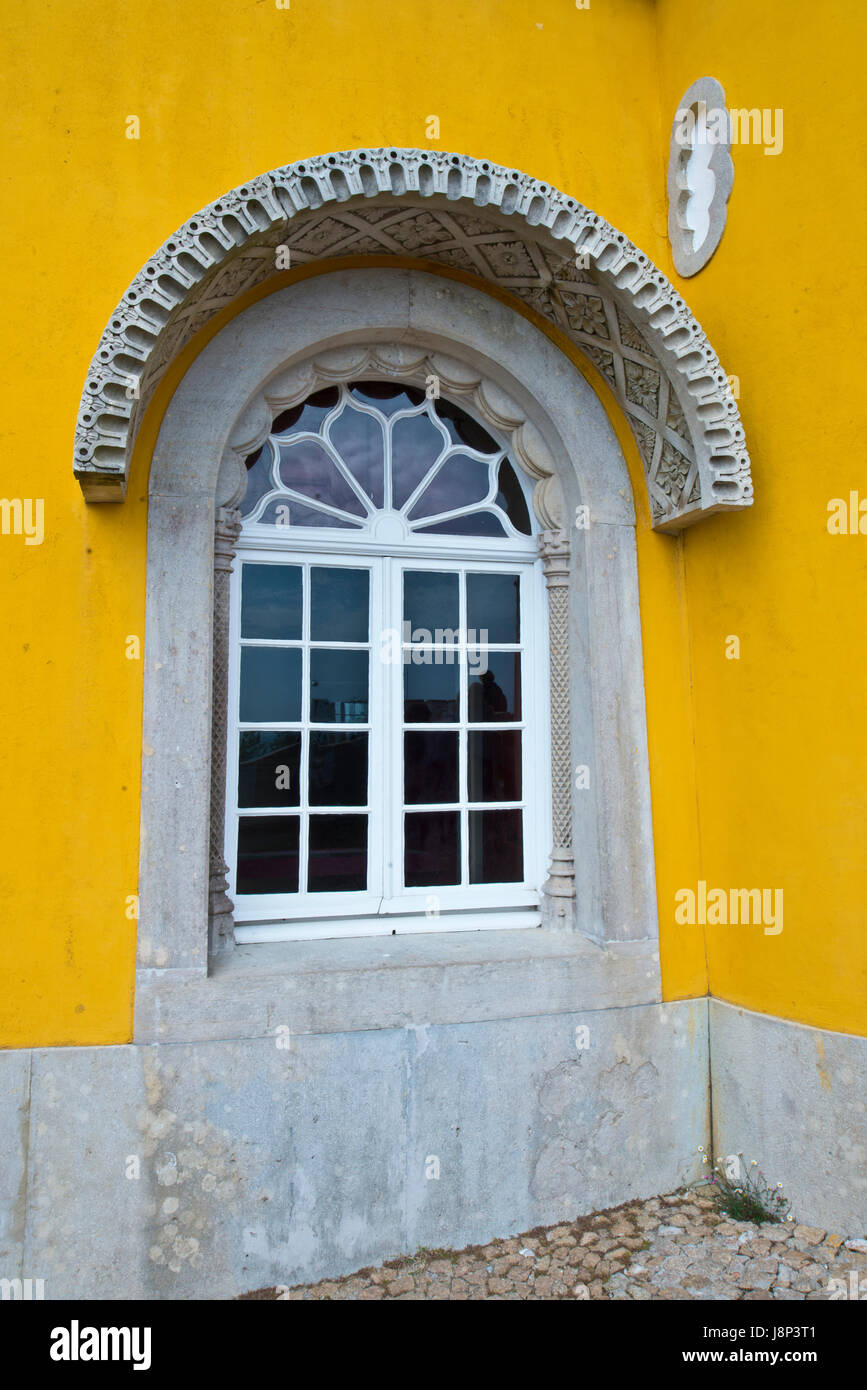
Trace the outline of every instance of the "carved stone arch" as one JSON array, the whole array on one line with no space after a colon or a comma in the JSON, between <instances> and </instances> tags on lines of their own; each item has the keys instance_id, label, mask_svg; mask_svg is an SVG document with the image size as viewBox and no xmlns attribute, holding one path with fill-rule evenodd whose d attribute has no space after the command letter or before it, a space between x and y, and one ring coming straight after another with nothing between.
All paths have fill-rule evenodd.
<instances>
[{"instance_id":1,"label":"carved stone arch","mask_svg":"<svg viewBox=\"0 0 867 1390\"><path fill-rule=\"evenodd\" d=\"M723 368L701 328L671 283L628 238L576 201L522 173L462 155L423 150L369 149L324 155L271 171L224 195L185 223L138 273L111 318L93 360L83 394L74 447L74 469L88 501L123 500L137 430L154 389L176 354L213 316L245 291L291 266L350 255L409 257L468 273L512 293L562 330L606 378L630 422L643 460L652 521L656 529L676 531L706 515L751 505L752 484L743 428Z\"/></svg>"}]
</instances>

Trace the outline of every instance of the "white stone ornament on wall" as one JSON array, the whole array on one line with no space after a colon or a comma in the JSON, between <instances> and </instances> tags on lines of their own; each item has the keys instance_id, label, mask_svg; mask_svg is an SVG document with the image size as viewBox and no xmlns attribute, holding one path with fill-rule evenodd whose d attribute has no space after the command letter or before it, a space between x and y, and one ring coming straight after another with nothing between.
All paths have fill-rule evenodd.
<instances>
[{"instance_id":1,"label":"white stone ornament on wall","mask_svg":"<svg viewBox=\"0 0 867 1390\"><path fill-rule=\"evenodd\" d=\"M288 247L292 266L359 255L407 257L462 271L510 292L564 332L606 379L630 422L643 460L652 520L657 529L676 531L708 514L751 505L752 483L744 433L725 373L698 323L666 277L621 233L575 201L521 173L461 155L425 150L369 149L322 156L270 172L218 199L177 231L133 280L104 333L85 384L74 447L74 470L88 501L123 500L133 446L143 414L165 370L194 335L241 294L277 274L275 247Z\"/></svg>"},{"instance_id":2,"label":"white stone ornament on wall","mask_svg":"<svg viewBox=\"0 0 867 1390\"><path fill-rule=\"evenodd\" d=\"M731 138L730 121L723 88L714 78L704 77L692 84L681 98L672 126L668 173L668 233L676 269L684 278L694 275L706 265L718 247L726 224L728 199L733 186L734 168L730 152Z\"/></svg>"}]
</instances>

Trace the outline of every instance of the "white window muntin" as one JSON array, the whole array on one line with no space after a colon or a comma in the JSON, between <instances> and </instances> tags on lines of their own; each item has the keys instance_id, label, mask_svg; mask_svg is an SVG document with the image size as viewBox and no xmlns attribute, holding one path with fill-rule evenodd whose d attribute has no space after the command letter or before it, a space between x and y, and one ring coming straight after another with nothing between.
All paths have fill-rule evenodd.
<instances>
[{"instance_id":1,"label":"white window muntin","mask_svg":"<svg viewBox=\"0 0 867 1390\"><path fill-rule=\"evenodd\" d=\"M279 476L280 450L273 437L266 441L272 487L260 497L244 520L244 534L269 537L275 528L261 522L261 517L271 504L281 499L352 521L354 529L335 528L337 533L351 541L366 531L370 535L377 518L388 516L406 539L436 548L442 537L427 535L415 527L457 518L488 509L497 496L499 465L505 461L513 470L533 516L526 482L512 464L506 449L501 447L491 454L483 453L466 443L456 444L451 440L431 401L386 413L353 396L349 387L344 383L338 388L338 400L319 424L318 429L292 431L292 445L308 442L316 444L331 461L364 510L364 518L350 516L338 507L319 500L313 503L308 495L289 486ZM331 439L331 427L347 411L372 417L378 421L383 431L383 474L384 496L382 509L373 503ZM426 414L443 437L441 451L397 512L392 510L393 495L394 429L401 421L420 414ZM450 459L458 455L468 456L487 464L490 470L489 488L484 499L462 503L447 511L428 515L411 522L409 515L432 481ZM498 518L510 541L527 546L528 538L516 528L510 516L497 507ZM502 538L472 538L484 547L502 544ZM328 536L330 528L320 527L319 533Z\"/></svg>"},{"instance_id":2,"label":"white window muntin","mask_svg":"<svg viewBox=\"0 0 867 1390\"><path fill-rule=\"evenodd\" d=\"M307 546L295 534L293 551L278 548L274 528L261 528L269 534L244 537L233 577L231 606L227 783L226 852L239 941L323 936L534 925L550 827L545 791L548 779L547 708L543 695L547 687L544 593L538 562L528 564L531 545L475 538L468 541L413 537L411 557L387 553L369 539L348 546L345 531L329 540L322 527ZM240 656L240 573L243 562L299 565L305 569L302 639L273 644L301 647L305 664L301 689L305 689L309 656L309 569L315 565L367 568L371 573L369 718L366 724L329 725L331 733L347 728L368 732L368 806L344 809L368 814L368 892L237 895L236 885ZM407 888L402 885L403 849L403 666L379 660L379 634L387 627L401 628L401 574L410 568L521 573L522 719L508 726L522 731L522 802L523 819L525 877L521 884L476 884ZM285 810L243 808L243 815L297 815L301 817L299 889L305 884L308 816L306 779L303 775L301 805ZM311 722L307 708L298 724L256 722L256 729L298 728L302 732L301 767L305 765ZM461 848L466 874L468 802L461 801ZM312 646L356 647L363 644L316 643ZM437 915L431 915L431 898L436 900ZM466 738L459 741L465 758Z\"/></svg>"}]
</instances>

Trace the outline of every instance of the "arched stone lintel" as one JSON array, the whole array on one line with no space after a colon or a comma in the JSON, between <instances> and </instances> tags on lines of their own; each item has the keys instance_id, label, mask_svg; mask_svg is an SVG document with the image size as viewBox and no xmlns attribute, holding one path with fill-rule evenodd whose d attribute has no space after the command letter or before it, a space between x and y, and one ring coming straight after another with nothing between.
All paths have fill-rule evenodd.
<instances>
[{"instance_id":1,"label":"arched stone lintel","mask_svg":"<svg viewBox=\"0 0 867 1390\"><path fill-rule=\"evenodd\" d=\"M356 267L293 283L245 308L194 360L172 398L155 446L149 480L151 495L209 494L218 505L232 506L240 495L243 461L267 436L273 417L322 385L361 374L425 381L424 365L436 363L444 381L444 393L457 396L510 445L516 462L540 485L533 501L545 528L560 527L557 493L561 479L569 479L565 508L587 503L594 523L635 525L630 474L599 396L561 350L529 321L477 288L423 271L381 267ZM514 357L543 366L541 389L531 392L506 364ZM197 423L194 438L187 425L186 412L193 412Z\"/></svg>"},{"instance_id":2,"label":"arched stone lintel","mask_svg":"<svg viewBox=\"0 0 867 1390\"><path fill-rule=\"evenodd\" d=\"M136 276L108 323L88 373L76 431L73 467L88 501L123 500L133 445L143 413L166 368L195 333L240 294L283 270L287 253L292 266L348 254L408 255L472 273L515 295L561 329L605 377L628 417L644 462L652 520L656 529L676 531L710 513L750 506L753 491L743 429L724 371L703 331L664 274L619 231L574 200L524 174L466 156L425 150L367 149L320 156L269 172L217 199L181 227Z\"/></svg>"}]
</instances>

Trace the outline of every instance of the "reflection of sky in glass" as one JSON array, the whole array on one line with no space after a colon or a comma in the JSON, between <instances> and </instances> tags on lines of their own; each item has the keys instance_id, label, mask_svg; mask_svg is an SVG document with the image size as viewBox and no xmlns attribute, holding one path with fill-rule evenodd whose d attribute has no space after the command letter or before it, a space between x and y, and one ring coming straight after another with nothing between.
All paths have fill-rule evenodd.
<instances>
[{"instance_id":1,"label":"reflection of sky in glass","mask_svg":"<svg viewBox=\"0 0 867 1390\"><path fill-rule=\"evenodd\" d=\"M261 523L283 526L330 527L358 529L360 524L343 517L321 511L314 507L305 505L283 494L268 503L259 519Z\"/></svg>"},{"instance_id":2,"label":"reflection of sky in glass","mask_svg":"<svg viewBox=\"0 0 867 1390\"><path fill-rule=\"evenodd\" d=\"M384 448L383 430L378 420L371 415L347 407L331 426L329 432L330 441L352 474L376 507L381 508L383 504Z\"/></svg>"},{"instance_id":3,"label":"reflection of sky in glass","mask_svg":"<svg viewBox=\"0 0 867 1390\"><path fill-rule=\"evenodd\" d=\"M507 533L501 522L493 512L482 511L435 524L415 527L412 529L429 534L476 536L503 536Z\"/></svg>"},{"instance_id":4,"label":"reflection of sky in glass","mask_svg":"<svg viewBox=\"0 0 867 1390\"><path fill-rule=\"evenodd\" d=\"M278 475L285 485L316 501L323 502L354 515L365 516L364 507L321 444L314 440L303 439L293 443L280 446L280 461L278 465Z\"/></svg>"},{"instance_id":5,"label":"reflection of sky in glass","mask_svg":"<svg viewBox=\"0 0 867 1390\"><path fill-rule=\"evenodd\" d=\"M377 511L386 506L386 441L390 417L407 410L415 412L390 421L391 507L406 515L412 530L429 534L502 537L509 534L505 519L522 535L532 534L531 516L517 474L492 436L461 408L446 400L427 401L419 389L391 383L362 382L318 392L302 405L286 410L275 420L272 438L250 462L247 491L240 508L246 518L261 506L260 523L287 527L353 527L369 521L368 511L321 439L297 437L303 432L322 434L328 419L327 439L342 465ZM431 472L431 481L406 511L416 489ZM283 487L304 496L304 503L285 495ZM464 512L451 520L441 519L450 512ZM358 410L356 401L370 408Z\"/></svg>"},{"instance_id":6,"label":"reflection of sky in glass","mask_svg":"<svg viewBox=\"0 0 867 1390\"><path fill-rule=\"evenodd\" d=\"M302 608L302 590L301 569L295 566L245 563L243 567L241 618L241 636L246 638L294 640L301 638Z\"/></svg>"},{"instance_id":7,"label":"reflection of sky in glass","mask_svg":"<svg viewBox=\"0 0 867 1390\"><path fill-rule=\"evenodd\" d=\"M369 571L338 567L328 568L313 566L311 572L311 641L367 642L369 623Z\"/></svg>"},{"instance_id":8,"label":"reflection of sky in glass","mask_svg":"<svg viewBox=\"0 0 867 1390\"><path fill-rule=\"evenodd\" d=\"M241 515L248 515L254 508L257 502L274 487L272 474L273 452L271 442L267 441L262 447L252 464L248 461L247 488L245 495L240 505Z\"/></svg>"},{"instance_id":9,"label":"reflection of sky in glass","mask_svg":"<svg viewBox=\"0 0 867 1390\"><path fill-rule=\"evenodd\" d=\"M486 497L490 486L490 464L461 455L456 455L444 463L409 514L410 520L433 516L483 501Z\"/></svg>"},{"instance_id":10,"label":"reflection of sky in glass","mask_svg":"<svg viewBox=\"0 0 867 1390\"><path fill-rule=\"evenodd\" d=\"M392 427L392 472L393 506L399 510L403 508L413 492L444 450L445 441L442 433L426 413L397 420Z\"/></svg>"}]
</instances>

